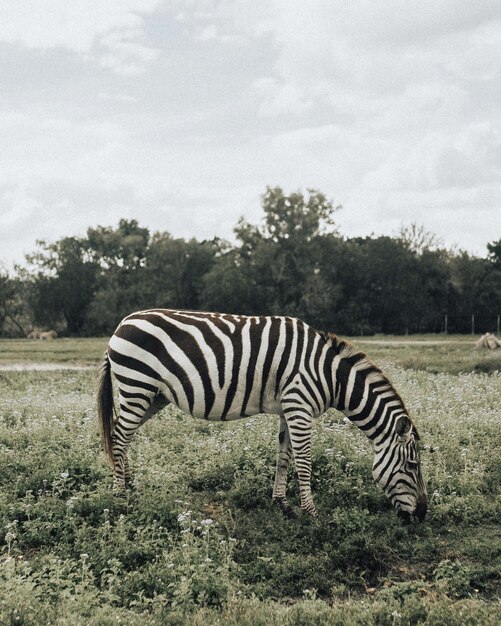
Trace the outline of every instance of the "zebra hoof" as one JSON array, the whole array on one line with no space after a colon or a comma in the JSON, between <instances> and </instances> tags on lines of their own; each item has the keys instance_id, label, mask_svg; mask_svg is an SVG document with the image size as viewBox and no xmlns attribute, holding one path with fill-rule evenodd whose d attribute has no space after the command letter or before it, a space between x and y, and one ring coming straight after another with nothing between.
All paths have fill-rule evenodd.
<instances>
[{"instance_id":1,"label":"zebra hoof","mask_svg":"<svg viewBox=\"0 0 501 626\"><path fill-rule=\"evenodd\" d=\"M284 498L277 498L272 501L278 506L278 507L282 512L285 517L289 519L296 519L297 515L293 508L292 508Z\"/></svg>"}]
</instances>

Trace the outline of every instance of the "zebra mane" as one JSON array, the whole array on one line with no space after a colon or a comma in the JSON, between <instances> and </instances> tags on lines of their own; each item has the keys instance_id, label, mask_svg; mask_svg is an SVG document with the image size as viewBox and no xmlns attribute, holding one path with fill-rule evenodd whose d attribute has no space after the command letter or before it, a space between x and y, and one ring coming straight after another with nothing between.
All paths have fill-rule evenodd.
<instances>
[{"instance_id":1,"label":"zebra mane","mask_svg":"<svg viewBox=\"0 0 501 626\"><path fill-rule=\"evenodd\" d=\"M336 335L332 333L323 333L325 339L341 359L350 359L352 366L356 366L359 371L366 371L366 382L369 384L378 384L378 390L383 391L391 391L401 404L406 414L410 421L415 436L419 439L419 435L400 395L396 390L391 382L378 366L375 365L367 355L347 340L341 339Z\"/></svg>"}]
</instances>

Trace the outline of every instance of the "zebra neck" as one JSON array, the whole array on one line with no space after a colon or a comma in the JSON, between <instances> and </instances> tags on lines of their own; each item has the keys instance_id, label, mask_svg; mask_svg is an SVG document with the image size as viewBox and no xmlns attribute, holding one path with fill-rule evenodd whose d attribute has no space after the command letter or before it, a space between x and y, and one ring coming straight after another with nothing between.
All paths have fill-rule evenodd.
<instances>
[{"instance_id":1,"label":"zebra neck","mask_svg":"<svg viewBox=\"0 0 501 626\"><path fill-rule=\"evenodd\" d=\"M369 440L376 444L382 443L393 433L397 418L401 415L407 413L400 398L394 390L389 382L384 383L371 384L367 384L365 390L367 394L366 399L357 406L351 409L345 409L343 412L353 424L363 431Z\"/></svg>"},{"instance_id":2,"label":"zebra neck","mask_svg":"<svg viewBox=\"0 0 501 626\"><path fill-rule=\"evenodd\" d=\"M373 364L369 361L364 353L356 352L353 347L348 345L343 347L333 360L333 388L335 392L332 406L340 411L355 425L375 444L385 440L392 430L398 416L407 412L401 399L385 375Z\"/></svg>"}]
</instances>

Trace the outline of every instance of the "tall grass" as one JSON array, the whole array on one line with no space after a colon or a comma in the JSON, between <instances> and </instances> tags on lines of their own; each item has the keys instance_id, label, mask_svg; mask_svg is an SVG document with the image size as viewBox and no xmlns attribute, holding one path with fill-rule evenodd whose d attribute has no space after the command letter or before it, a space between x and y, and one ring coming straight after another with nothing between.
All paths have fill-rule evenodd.
<instances>
[{"instance_id":1,"label":"tall grass","mask_svg":"<svg viewBox=\"0 0 501 626\"><path fill-rule=\"evenodd\" d=\"M422 436L424 474L429 483L430 508L426 522L403 528L381 492L371 483L371 450L362 432L343 423L341 414L331 411L316 422L313 437L313 487L320 518L287 520L271 504L277 424L274 417L263 416L229 424L208 424L169 408L139 430L130 449L137 489L121 498L112 493L110 472L100 445L94 416L94 372L0 372L0 521L2 532L0 583L0 624L9 624L426 624L498 624L501 617L500 593L501 551L500 506L501 464L501 374L431 374L386 363L387 372L405 400ZM291 473L290 500L299 505L297 482Z\"/></svg>"}]
</instances>

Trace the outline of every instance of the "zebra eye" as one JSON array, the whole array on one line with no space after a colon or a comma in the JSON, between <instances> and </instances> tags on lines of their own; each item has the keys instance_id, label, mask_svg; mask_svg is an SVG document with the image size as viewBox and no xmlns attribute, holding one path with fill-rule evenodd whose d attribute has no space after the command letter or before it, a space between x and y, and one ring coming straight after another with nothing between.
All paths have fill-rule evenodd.
<instances>
[{"instance_id":1,"label":"zebra eye","mask_svg":"<svg viewBox=\"0 0 501 626\"><path fill-rule=\"evenodd\" d=\"M406 462L406 469L409 471L416 471L418 467L418 463L414 461L410 461L410 460Z\"/></svg>"}]
</instances>

